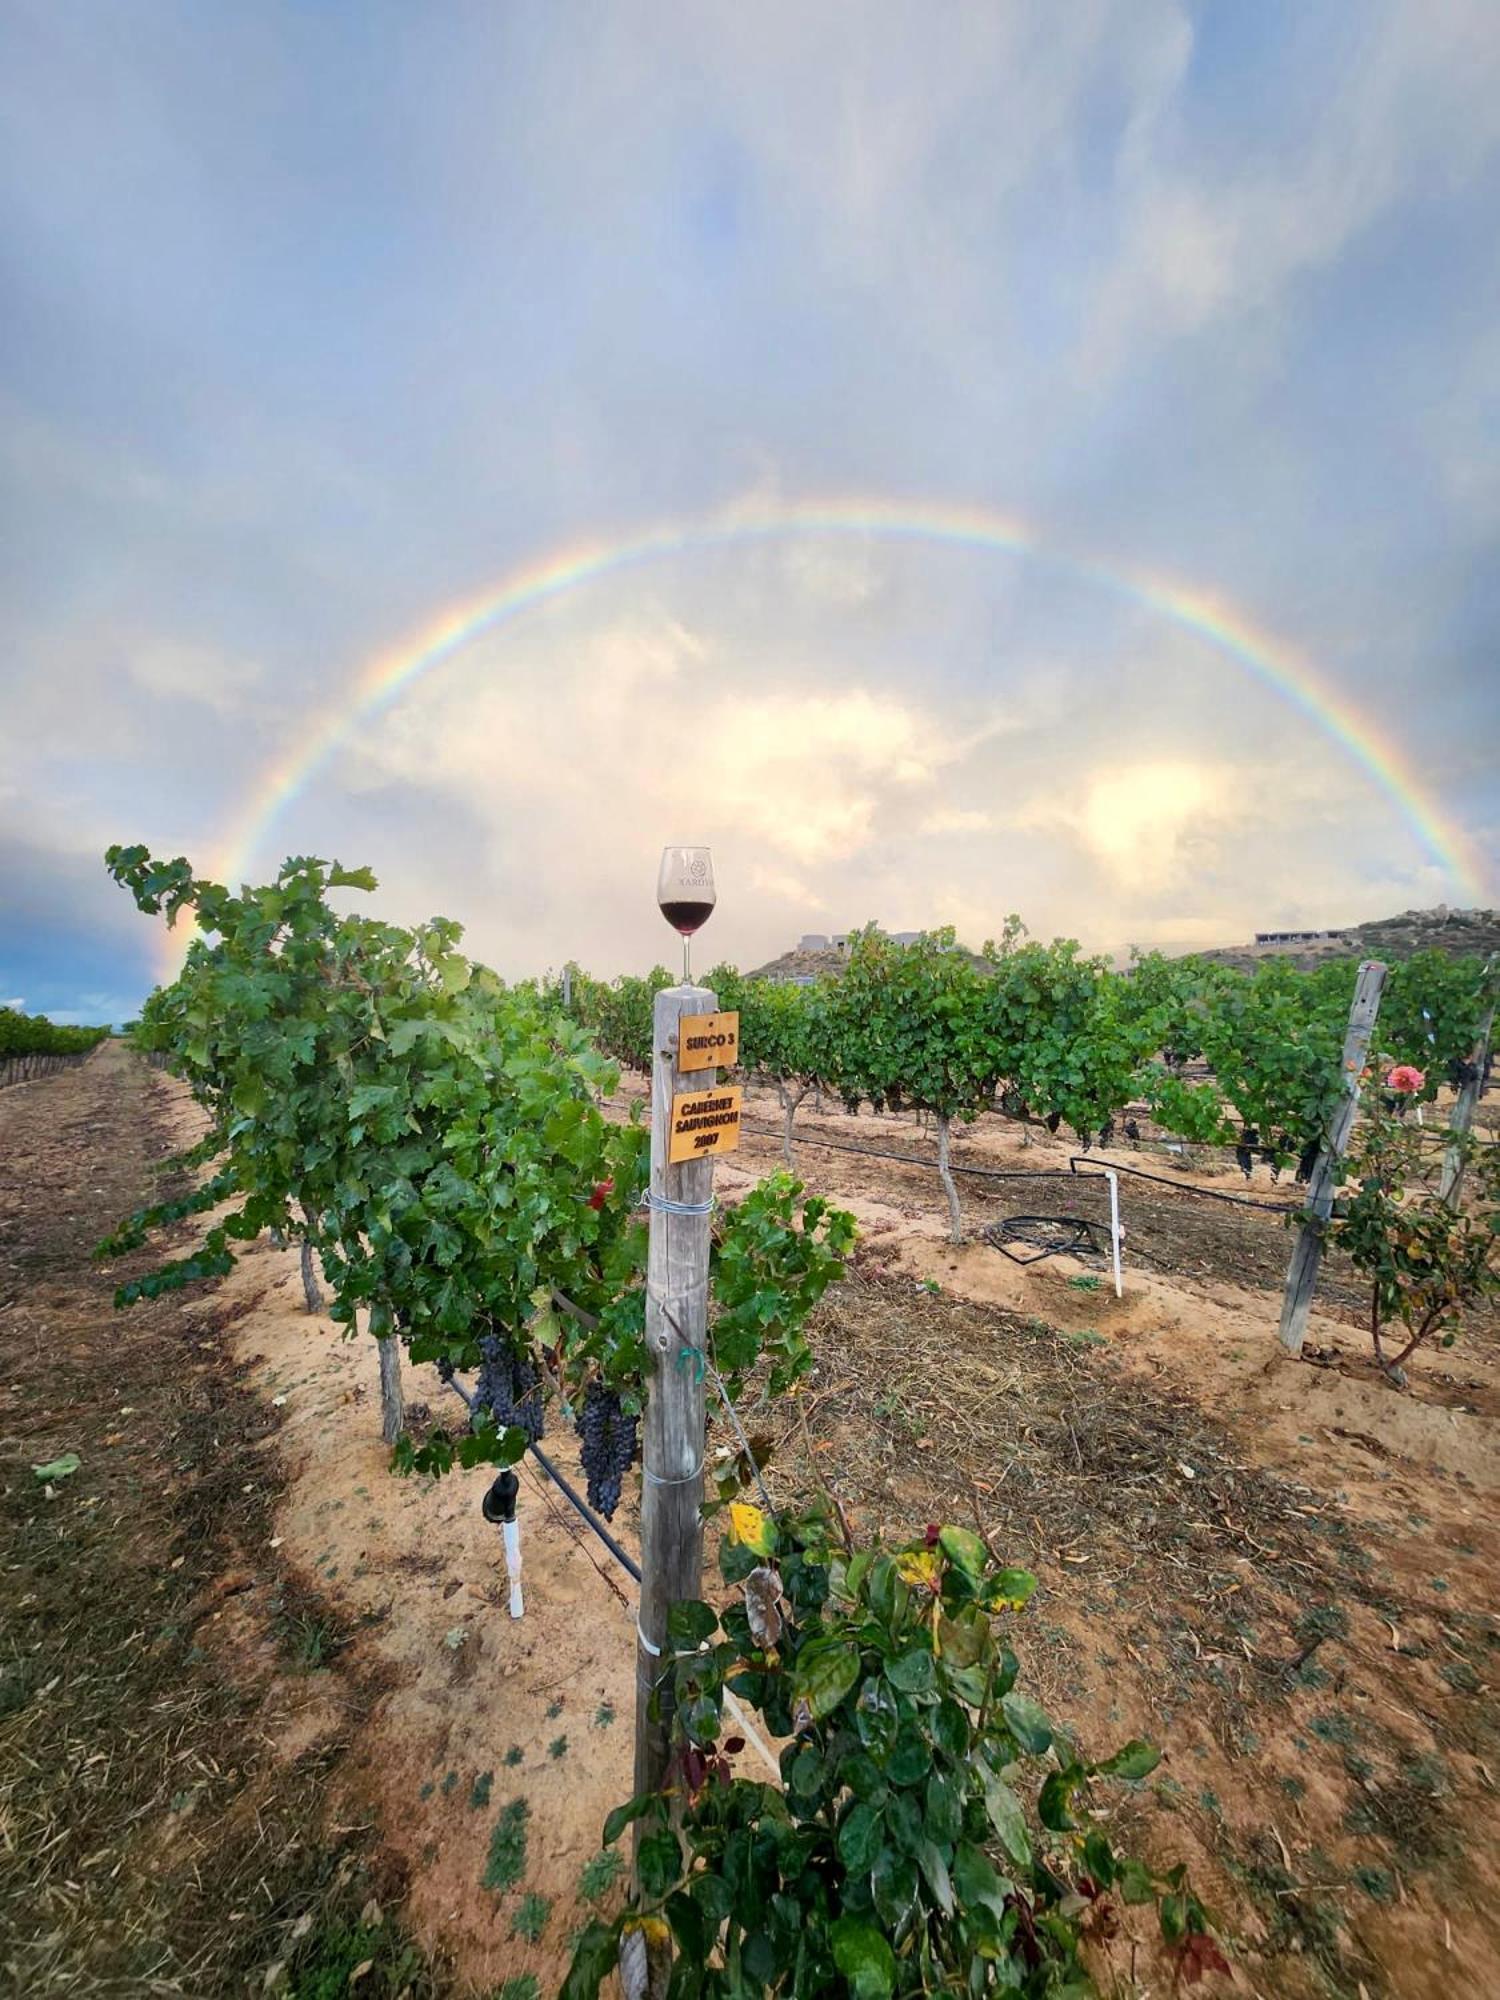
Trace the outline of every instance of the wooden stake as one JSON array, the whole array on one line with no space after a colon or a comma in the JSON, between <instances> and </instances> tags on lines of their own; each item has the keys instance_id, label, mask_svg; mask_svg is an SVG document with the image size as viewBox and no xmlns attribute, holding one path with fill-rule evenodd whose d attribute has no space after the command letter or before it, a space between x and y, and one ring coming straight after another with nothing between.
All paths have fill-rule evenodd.
<instances>
[{"instance_id":1,"label":"wooden stake","mask_svg":"<svg viewBox=\"0 0 1500 2000\"><path fill-rule=\"evenodd\" d=\"M1456 1209L1461 1191L1464 1167L1462 1140L1470 1133L1479 1099L1496 1009L1496 1003L1492 1000L1481 1022L1477 1038L1469 1058L1468 1072L1460 1088L1449 1124L1454 1137L1445 1151L1439 1185L1439 1198L1449 1207Z\"/></svg>"},{"instance_id":2,"label":"wooden stake","mask_svg":"<svg viewBox=\"0 0 1500 2000\"><path fill-rule=\"evenodd\" d=\"M1347 1148L1357 1109L1360 1080L1387 973L1385 963L1367 960L1360 965L1343 1048L1340 1101L1309 1177L1308 1190L1297 1241L1289 1264L1280 1323L1280 1340L1289 1354L1300 1354L1322 1254L1324 1227L1331 1211L1338 1175L1338 1165Z\"/></svg>"},{"instance_id":3,"label":"wooden stake","mask_svg":"<svg viewBox=\"0 0 1500 2000\"><path fill-rule=\"evenodd\" d=\"M653 1210L650 1215L645 1326L648 1394L644 1419L640 1605L638 1622L635 1794L661 1790L668 1760L672 1717L669 1687L662 1685L671 1661L666 1618L671 1604L701 1597L703 1459L706 1435L705 1380L711 1217ZM710 1158L669 1165L672 1102L676 1090L712 1087L717 1070L683 1074L677 1064L680 1017L718 1011L713 991L682 985L655 995L651 1084L651 1190L654 1197L687 1204L707 1204L712 1194L713 1164Z\"/></svg>"}]
</instances>

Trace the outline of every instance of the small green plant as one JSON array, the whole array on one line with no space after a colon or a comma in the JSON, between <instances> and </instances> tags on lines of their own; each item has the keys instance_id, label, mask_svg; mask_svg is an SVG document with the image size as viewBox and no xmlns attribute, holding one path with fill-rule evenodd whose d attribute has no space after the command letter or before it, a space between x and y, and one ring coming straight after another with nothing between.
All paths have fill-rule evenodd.
<instances>
[{"instance_id":1,"label":"small green plant","mask_svg":"<svg viewBox=\"0 0 1500 2000\"><path fill-rule=\"evenodd\" d=\"M286 1643L295 1663L303 1672L314 1672L324 1667L341 1642L333 1625L328 1619L309 1612L288 1619L284 1628Z\"/></svg>"},{"instance_id":2,"label":"small green plant","mask_svg":"<svg viewBox=\"0 0 1500 2000\"><path fill-rule=\"evenodd\" d=\"M495 2000L540 2000L540 1990L535 1974L525 1973L508 1977L496 1993Z\"/></svg>"},{"instance_id":3,"label":"small green plant","mask_svg":"<svg viewBox=\"0 0 1500 2000\"><path fill-rule=\"evenodd\" d=\"M1098 1822L1092 1787L1100 1780L1142 1781L1157 1767L1160 1752L1138 1740L1095 1762L1016 1685L1020 1669L996 1622L1025 1604L1036 1586L1031 1573L996 1565L980 1536L960 1526L934 1526L913 1546L855 1551L831 1508L773 1521L749 1504L733 1503L719 1555L726 1583L745 1586L743 1603L680 1603L671 1608L675 1742L665 1788L615 1809L604 1825L606 1852L634 1824L639 1898L612 1923L595 1919L577 1945L565 1991L571 2000L594 2000L635 1927L677 1948L671 1988L682 1996L717 1993L704 1968L736 1966L762 1995L849 1994L857 2000L905 2000L932 1993L1012 1993L1030 2000L1088 1990L1081 1953L1087 1924L1113 1925L1113 1902L1154 1903L1183 1981L1226 1966L1182 1866L1161 1875L1117 1850ZM780 1787L733 1776L731 1760L744 1740L723 1730L725 1688L758 1710L783 1749Z\"/></svg>"},{"instance_id":4,"label":"small green plant","mask_svg":"<svg viewBox=\"0 0 1500 2000\"><path fill-rule=\"evenodd\" d=\"M555 1719L563 1712L564 1702L562 1698L555 1698L548 1706L546 1710L546 1717L550 1720Z\"/></svg>"},{"instance_id":5,"label":"small green plant","mask_svg":"<svg viewBox=\"0 0 1500 2000\"><path fill-rule=\"evenodd\" d=\"M568 1737L564 1734L553 1739L548 1747L548 1756L554 1760L560 1759L567 1754L568 1746Z\"/></svg>"},{"instance_id":6,"label":"small green plant","mask_svg":"<svg viewBox=\"0 0 1500 2000\"><path fill-rule=\"evenodd\" d=\"M1103 1280L1096 1274L1083 1273L1072 1276L1067 1281L1069 1288L1082 1292L1093 1293L1100 1290Z\"/></svg>"},{"instance_id":7,"label":"small green plant","mask_svg":"<svg viewBox=\"0 0 1500 2000\"><path fill-rule=\"evenodd\" d=\"M525 1872L527 1849L526 1825L530 1815L529 1804L519 1798L508 1803L502 1810L491 1835L486 1863L481 1877L482 1887L497 1892L503 1892L516 1884Z\"/></svg>"},{"instance_id":8,"label":"small green plant","mask_svg":"<svg viewBox=\"0 0 1500 2000\"><path fill-rule=\"evenodd\" d=\"M593 1857L581 1870L578 1885L580 1900L597 1904L605 1898L623 1873L625 1865L622 1855L614 1847L608 1847Z\"/></svg>"},{"instance_id":9,"label":"small green plant","mask_svg":"<svg viewBox=\"0 0 1500 2000\"><path fill-rule=\"evenodd\" d=\"M490 1802L494 1774L489 1770L475 1776L472 1782L469 1798L470 1807L477 1810L487 1808Z\"/></svg>"},{"instance_id":10,"label":"small green plant","mask_svg":"<svg viewBox=\"0 0 1500 2000\"><path fill-rule=\"evenodd\" d=\"M522 1899L512 1919L512 1932L532 1943L539 1941L549 1919L554 1900L537 1892L529 1892Z\"/></svg>"},{"instance_id":11,"label":"small green plant","mask_svg":"<svg viewBox=\"0 0 1500 2000\"><path fill-rule=\"evenodd\" d=\"M505 1765L510 1768L514 1768L520 1766L524 1760L524 1753L519 1745L512 1745L507 1751L503 1760Z\"/></svg>"},{"instance_id":12,"label":"small green plant","mask_svg":"<svg viewBox=\"0 0 1500 2000\"><path fill-rule=\"evenodd\" d=\"M1395 1897L1395 1882L1390 1872L1377 1866L1359 1866L1353 1870L1353 1880L1369 1897L1382 1902L1392 1902Z\"/></svg>"},{"instance_id":13,"label":"small green plant","mask_svg":"<svg viewBox=\"0 0 1500 2000\"><path fill-rule=\"evenodd\" d=\"M602 1729L612 1726L616 1719L616 1712L611 1702L605 1701L600 1704L596 1710L594 1721L595 1727Z\"/></svg>"}]
</instances>

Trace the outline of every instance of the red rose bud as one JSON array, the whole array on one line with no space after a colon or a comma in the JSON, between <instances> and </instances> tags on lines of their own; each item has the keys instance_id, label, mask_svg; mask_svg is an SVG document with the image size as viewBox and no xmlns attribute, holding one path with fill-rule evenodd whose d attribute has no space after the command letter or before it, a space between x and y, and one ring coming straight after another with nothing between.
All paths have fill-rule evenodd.
<instances>
[{"instance_id":1,"label":"red rose bud","mask_svg":"<svg viewBox=\"0 0 1500 2000\"><path fill-rule=\"evenodd\" d=\"M925 1544L928 1549L936 1548L940 1540L941 1529L938 1524L928 1524L925 1533Z\"/></svg>"},{"instance_id":2,"label":"red rose bud","mask_svg":"<svg viewBox=\"0 0 1500 2000\"><path fill-rule=\"evenodd\" d=\"M596 1185L589 1199L589 1206L596 1212L600 1211L614 1191L615 1184L613 1178L609 1178Z\"/></svg>"}]
</instances>

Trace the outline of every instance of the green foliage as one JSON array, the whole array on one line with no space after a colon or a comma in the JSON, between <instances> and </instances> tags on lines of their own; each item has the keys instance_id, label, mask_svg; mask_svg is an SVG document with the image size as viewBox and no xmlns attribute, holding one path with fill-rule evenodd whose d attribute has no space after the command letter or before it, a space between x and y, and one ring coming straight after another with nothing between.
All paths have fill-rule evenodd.
<instances>
[{"instance_id":1,"label":"green foliage","mask_svg":"<svg viewBox=\"0 0 1500 2000\"><path fill-rule=\"evenodd\" d=\"M512 1919L512 1932L533 1943L537 1942L545 1930L553 1905L553 1899L536 1892L530 1892L522 1898Z\"/></svg>"},{"instance_id":2,"label":"green foliage","mask_svg":"<svg viewBox=\"0 0 1500 2000\"><path fill-rule=\"evenodd\" d=\"M111 1035L110 1027L61 1026L53 1023L46 1016L29 1014L7 1007L0 1007L0 1061L32 1055L51 1055L68 1056L85 1054Z\"/></svg>"},{"instance_id":3,"label":"green foliage","mask_svg":"<svg viewBox=\"0 0 1500 2000\"><path fill-rule=\"evenodd\" d=\"M498 1990L494 2000L540 2000L539 1984L534 1974L526 1973L507 1978Z\"/></svg>"},{"instance_id":4,"label":"green foliage","mask_svg":"<svg viewBox=\"0 0 1500 2000\"><path fill-rule=\"evenodd\" d=\"M590 2000L617 1961L622 1937L639 1926L674 1944L673 1995L842 1994L886 1999L939 1992L1064 1996L1089 1991L1079 1952L1088 1927L1109 1925L1109 1903L1157 1901L1166 1941L1197 1971L1222 1962L1181 1868L1161 1877L1115 1848L1086 1808L1098 1780L1141 1781L1156 1767L1159 1752L1138 1741L1095 1763L1017 1685L1019 1669L1000 1622L1029 1598L1035 1578L994 1564L981 1538L963 1527L931 1528L921 1544L852 1553L823 1513L777 1523L742 1508L721 1548L726 1582L756 1584L720 1614L706 1604L677 1605L671 1616L675 1748L666 1790L619 1807L604 1825L607 1846L636 1827L640 1900L612 1924L594 1923L579 1941L564 1995ZM785 1738L781 1788L731 1776L729 1758L742 1746L722 1717L726 1688L759 1709L772 1736Z\"/></svg>"},{"instance_id":5,"label":"green foliage","mask_svg":"<svg viewBox=\"0 0 1500 2000\"><path fill-rule=\"evenodd\" d=\"M581 1870L578 1885L578 1893L581 1900L597 1903L605 1898L624 1872L624 1859L615 1848L607 1848L590 1859Z\"/></svg>"},{"instance_id":6,"label":"green foliage","mask_svg":"<svg viewBox=\"0 0 1500 2000\"><path fill-rule=\"evenodd\" d=\"M530 1814L529 1804L523 1799L518 1798L509 1802L502 1810L491 1833L486 1862L481 1878L483 1888L500 1893L515 1885L524 1876L527 1854L527 1824Z\"/></svg>"},{"instance_id":7,"label":"green foliage","mask_svg":"<svg viewBox=\"0 0 1500 2000\"><path fill-rule=\"evenodd\" d=\"M1386 1094L1373 1081L1365 1093L1362 1116L1345 1163L1345 1180L1327 1227L1329 1240L1346 1253L1371 1286L1369 1323L1376 1360L1399 1385L1405 1362L1418 1347L1432 1340L1451 1346L1464 1317L1483 1300L1500 1292L1500 1147L1415 1124L1386 1102ZM1464 1165L1459 1192L1445 1199L1442 1190L1443 1155L1452 1145ZM1396 1325L1406 1337L1398 1352L1387 1355L1384 1340Z\"/></svg>"},{"instance_id":8,"label":"green foliage","mask_svg":"<svg viewBox=\"0 0 1500 2000\"><path fill-rule=\"evenodd\" d=\"M601 1107L619 1076L583 1021L632 1060L649 1060L651 1003L668 974L601 987L577 974L570 1016L555 984L509 988L460 952L460 927L439 918L409 931L334 908L332 891L375 887L370 873L306 857L288 861L271 884L233 894L141 849L112 849L109 868L148 913L193 914L199 927L178 980L147 1003L142 1031L186 1079L211 1122L213 1175L197 1193L134 1215L100 1251L114 1256L195 1215L211 1217L199 1248L120 1288L121 1305L231 1270L237 1245L270 1228L313 1244L334 1295L331 1318L349 1327L365 1309L372 1330L395 1330L414 1359L465 1372L478 1366L481 1340L498 1336L543 1360L549 1379L573 1400L596 1374L638 1404L643 1387L646 1230L639 1205L648 1169L649 1133L641 1120L612 1121ZM839 1267L853 1225L821 1202L802 1207L800 1186L782 1179L721 1219L714 1256L724 1372L736 1380L769 1348L777 1382L791 1381L806 1363L800 1325ZM518 1459L526 1437L481 1415L464 1433L438 1427L396 1445L395 1468L429 1475Z\"/></svg>"}]
</instances>

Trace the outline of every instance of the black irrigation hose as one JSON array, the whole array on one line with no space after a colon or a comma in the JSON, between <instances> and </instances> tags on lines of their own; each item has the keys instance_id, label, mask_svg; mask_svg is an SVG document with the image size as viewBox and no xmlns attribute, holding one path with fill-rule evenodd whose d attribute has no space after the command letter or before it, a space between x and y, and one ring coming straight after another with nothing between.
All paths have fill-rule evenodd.
<instances>
[{"instance_id":1,"label":"black irrigation hose","mask_svg":"<svg viewBox=\"0 0 1500 2000\"><path fill-rule=\"evenodd\" d=\"M1237 1207L1254 1209L1277 1214L1292 1214L1300 1212L1303 1204L1272 1204L1245 1197L1189 1185L1130 1166L1121 1164L1112 1164L1109 1171L1132 1175L1166 1187L1177 1193L1211 1199ZM1070 1156L1070 1167L1088 1156ZM1093 1174L1079 1177L1096 1177L1098 1169Z\"/></svg>"},{"instance_id":2,"label":"black irrigation hose","mask_svg":"<svg viewBox=\"0 0 1500 2000\"><path fill-rule=\"evenodd\" d=\"M642 1582L642 1573L640 1568L539 1447L534 1442L529 1448L543 1472L549 1477L611 1553L637 1584Z\"/></svg>"},{"instance_id":3,"label":"black irrigation hose","mask_svg":"<svg viewBox=\"0 0 1500 2000\"><path fill-rule=\"evenodd\" d=\"M638 1585L642 1580L641 1570L604 1524L538 1446L533 1442L528 1448L544 1473L554 1483L615 1558ZM455 1392L472 1412L475 1400L451 1374L444 1377L446 1385Z\"/></svg>"},{"instance_id":4,"label":"black irrigation hose","mask_svg":"<svg viewBox=\"0 0 1500 2000\"><path fill-rule=\"evenodd\" d=\"M868 1158L888 1160L933 1171L937 1169L937 1160L848 1143L813 1138L800 1133L794 1133L795 1145L827 1150L838 1150ZM1102 1168L1091 1175L1078 1175L1072 1171L1056 1170L997 1170L965 1165L952 1160L949 1171L971 1177L994 1179L1015 1179L1104 1177ZM743 1128L761 1135L779 1136L777 1128L741 1120Z\"/></svg>"}]
</instances>

